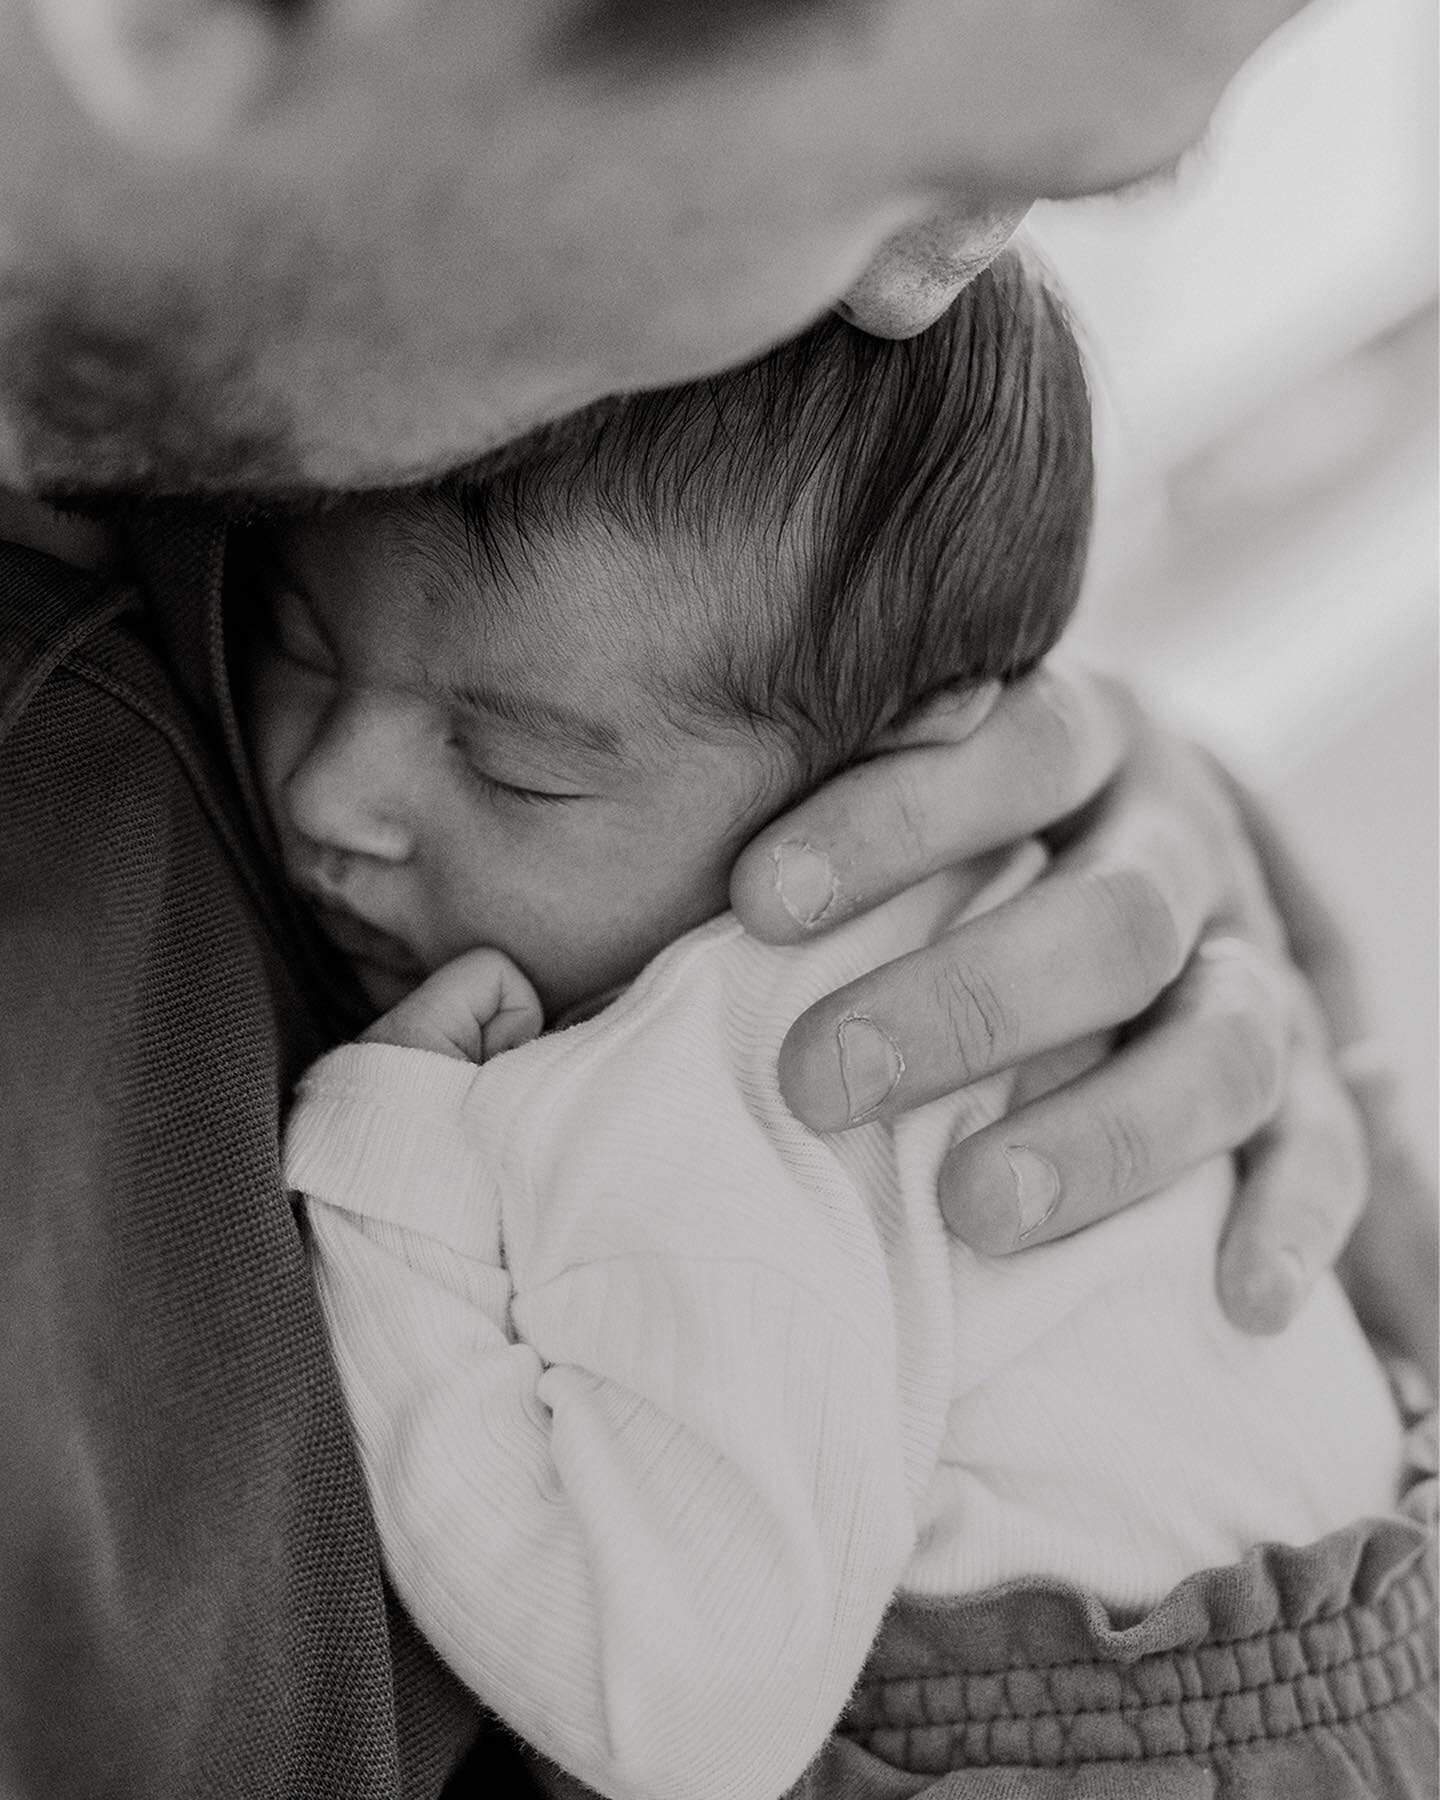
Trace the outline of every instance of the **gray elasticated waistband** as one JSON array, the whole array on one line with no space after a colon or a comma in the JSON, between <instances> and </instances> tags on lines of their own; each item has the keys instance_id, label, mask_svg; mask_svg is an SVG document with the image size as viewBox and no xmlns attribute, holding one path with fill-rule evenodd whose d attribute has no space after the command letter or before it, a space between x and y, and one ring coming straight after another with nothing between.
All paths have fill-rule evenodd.
<instances>
[{"instance_id":1,"label":"gray elasticated waistband","mask_svg":"<svg viewBox=\"0 0 1440 1800\"><path fill-rule=\"evenodd\" d=\"M1234 1566L1193 1575L1140 1620L1117 1625L1094 1597L1053 1582L1015 1583L959 1600L901 1596L889 1616L841 1727L850 1744L893 1769L919 1774L998 1765L1058 1768L1088 1762L1195 1757L1354 1721L1435 1688L1437 1658L1435 1421L1410 1407L1407 1482L1396 1516L1359 1523L1305 1548L1263 1545Z\"/></svg>"}]
</instances>

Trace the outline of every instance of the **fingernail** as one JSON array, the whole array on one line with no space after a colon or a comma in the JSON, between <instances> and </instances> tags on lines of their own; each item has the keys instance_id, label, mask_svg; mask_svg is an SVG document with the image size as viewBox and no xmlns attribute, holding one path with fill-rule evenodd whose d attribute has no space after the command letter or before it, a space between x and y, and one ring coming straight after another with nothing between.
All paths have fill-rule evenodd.
<instances>
[{"instance_id":1,"label":"fingernail","mask_svg":"<svg viewBox=\"0 0 1440 1800\"><path fill-rule=\"evenodd\" d=\"M849 1123L857 1124L874 1112L894 1091L904 1070L904 1062L898 1048L886 1033L867 1017L852 1015L842 1020L836 1029L841 1077L847 1099Z\"/></svg>"},{"instance_id":2,"label":"fingernail","mask_svg":"<svg viewBox=\"0 0 1440 1800\"><path fill-rule=\"evenodd\" d=\"M1007 1147L1004 1152L1014 1178L1018 1221L1015 1242L1021 1244L1054 1215L1060 1200L1060 1182L1057 1170L1047 1159L1027 1149Z\"/></svg>"},{"instance_id":3,"label":"fingernail","mask_svg":"<svg viewBox=\"0 0 1440 1800\"><path fill-rule=\"evenodd\" d=\"M1251 1329L1267 1332L1278 1332L1289 1324L1298 1310L1307 1289L1307 1273L1303 1258L1293 1248L1285 1248L1240 1276L1238 1285Z\"/></svg>"},{"instance_id":4,"label":"fingernail","mask_svg":"<svg viewBox=\"0 0 1440 1800\"><path fill-rule=\"evenodd\" d=\"M776 891L785 909L798 924L808 927L821 923L834 904L837 892L836 878L828 856L801 840L786 840L779 845L774 853Z\"/></svg>"}]
</instances>

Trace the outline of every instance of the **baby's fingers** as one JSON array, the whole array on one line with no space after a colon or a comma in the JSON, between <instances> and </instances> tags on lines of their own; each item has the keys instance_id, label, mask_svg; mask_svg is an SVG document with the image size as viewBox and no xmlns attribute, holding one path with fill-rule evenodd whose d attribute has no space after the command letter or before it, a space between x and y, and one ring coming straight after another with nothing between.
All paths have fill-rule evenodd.
<instances>
[{"instance_id":1,"label":"baby's fingers","mask_svg":"<svg viewBox=\"0 0 1440 1800\"><path fill-rule=\"evenodd\" d=\"M389 1043L479 1063L536 1037L543 1027L543 1012L534 988L516 964L499 950L484 947L466 952L437 971L362 1034L362 1041Z\"/></svg>"},{"instance_id":2,"label":"baby's fingers","mask_svg":"<svg viewBox=\"0 0 1440 1800\"><path fill-rule=\"evenodd\" d=\"M518 967L502 957L508 972L503 977L493 1017L484 1025L482 1035L482 1057L487 1060L505 1051L519 1047L540 1035L544 1025L542 1006L533 988Z\"/></svg>"}]
</instances>

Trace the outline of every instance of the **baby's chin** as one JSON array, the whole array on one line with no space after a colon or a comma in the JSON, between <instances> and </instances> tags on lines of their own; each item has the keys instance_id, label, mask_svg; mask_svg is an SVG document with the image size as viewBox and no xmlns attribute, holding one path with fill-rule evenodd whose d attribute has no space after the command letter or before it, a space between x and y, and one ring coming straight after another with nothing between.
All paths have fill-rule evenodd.
<instances>
[{"instance_id":1,"label":"baby's chin","mask_svg":"<svg viewBox=\"0 0 1440 1800\"><path fill-rule=\"evenodd\" d=\"M513 959L533 985L542 1003L546 1031L582 1024L605 1010L625 993L651 956L636 956L633 967L607 956L590 965L577 965L574 959L558 958L541 969L539 958L519 958L508 947L502 952ZM380 1016L409 996L428 976L469 949L486 947L484 938L438 958L427 957L424 964L363 953L359 942L341 925L332 923L331 938L340 938L350 968L364 996ZM666 945L657 945L655 955Z\"/></svg>"}]
</instances>

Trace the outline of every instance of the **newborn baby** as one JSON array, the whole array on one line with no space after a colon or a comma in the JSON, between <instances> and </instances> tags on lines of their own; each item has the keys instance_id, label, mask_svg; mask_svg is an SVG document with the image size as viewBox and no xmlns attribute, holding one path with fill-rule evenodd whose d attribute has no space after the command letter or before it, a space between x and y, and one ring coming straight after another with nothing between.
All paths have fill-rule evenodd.
<instances>
[{"instance_id":1,"label":"newborn baby","mask_svg":"<svg viewBox=\"0 0 1440 1800\"><path fill-rule=\"evenodd\" d=\"M803 1130L781 1102L774 1068L785 1029L808 1004L1040 875L1037 845L997 859L981 896L947 874L796 950L753 943L724 912L729 864L760 825L829 773L922 731L934 708L978 720L1002 682L1023 678L1063 630L1080 586L1092 493L1088 406L1079 354L1039 272L1009 252L921 339L881 343L831 319L737 374L595 408L478 478L367 503L271 535L257 567L267 623L249 658L246 729L288 872L382 1017L306 1076L287 1139L287 1177L306 1196L316 1273L392 1580L417 1622L464 1681L543 1754L606 1795L769 1799L796 1781L833 1731L896 1593L939 1602L1045 1577L1134 1619L1188 1577L1270 1542L1301 1545L1395 1507L1402 1465L1401 1426L1382 1374L1332 1280L1281 1338L1242 1337L1222 1317L1210 1283L1232 1175L1223 1161L1090 1232L993 1264L946 1238L933 1199L937 1166L953 1139L1004 1114L1008 1077L829 1140ZM843 1020L839 1052L855 1094L872 1079L864 1019ZM1046 1668L1044 1633L1028 1632L1004 1666Z\"/></svg>"}]
</instances>

